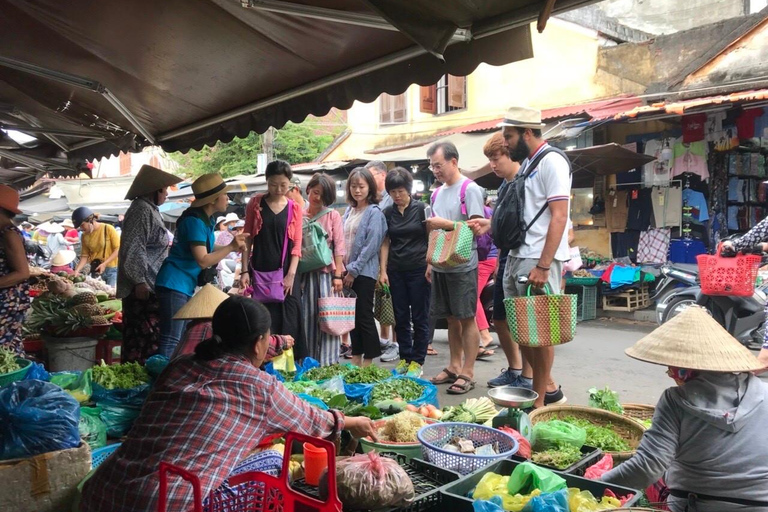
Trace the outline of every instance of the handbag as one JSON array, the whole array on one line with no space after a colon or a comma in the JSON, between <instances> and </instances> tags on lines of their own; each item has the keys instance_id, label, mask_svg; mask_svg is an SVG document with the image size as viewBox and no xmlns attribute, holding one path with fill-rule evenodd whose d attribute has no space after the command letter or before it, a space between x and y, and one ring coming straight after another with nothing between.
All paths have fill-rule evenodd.
<instances>
[{"instance_id":1,"label":"handbag","mask_svg":"<svg viewBox=\"0 0 768 512\"><path fill-rule=\"evenodd\" d=\"M446 269L470 262L473 248L474 235L466 222L454 222L454 229L450 231L442 230L432 230L429 235L428 254L428 261L433 267Z\"/></svg>"},{"instance_id":2,"label":"handbag","mask_svg":"<svg viewBox=\"0 0 768 512\"><path fill-rule=\"evenodd\" d=\"M385 284L378 283L375 289L374 302L374 318L382 325L395 325L395 320L393 302L389 286Z\"/></svg>"},{"instance_id":3,"label":"handbag","mask_svg":"<svg viewBox=\"0 0 768 512\"><path fill-rule=\"evenodd\" d=\"M545 295L531 295L531 286L528 286L526 296L505 298L504 305L511 336L515 342L524 347L544 347L560 345L568 342L574 339L577 319L577 295L567 294L556 295L552 294L549 285L545 285Z\"/></svg>"},{"instance_id":4,"label":"handbag","mask_svg":"<svg viewBox=\"0 0 768 512\"><path fill-rule=\"evenodd\" d=\"M288 241L288 231L292 219L293 201L288 200L288 213L281 259L281 266L277 270L271 271L260 271L256 270L251 267L251 281L253 290L252 297L255 300L264 303L273 303L284 302L285 298L285 292L283 284L284 276L283 264L284 264L287 251Z\"/></svg>"},{"instance_id":5,"label":"handbag","mask_svg":"<svg viewBox=\"0 0 768 512\"><path fill-rule=\"evenodd\" d=\"M353 330L355 325L356 294L351 290L347 289L339 293L333 292L331 295L318 298L318 317L320 330L326 333L337 336L341 336Z\"/></svg>"},{"instance_id":6,"label":"handbag","mask_svg":"<svg viewBox=\"0 0 768 512\"><path fill-rule=\"evenodd\" d=\"M301 258L298 265L298 272L304 273L320 269L330 265L333 259L333 253L327 241L328 235L324 228L316 221L333 210L327 208L310 219L304 219L302 230L302 251Z\"/></svg>"},{"instance_id":7,"label":"handbag","mask_svg":"<svg viewBox=\"0 0 768 512\"><path fill-rule=\"evenodd\" d=\"M570 259L564 264L563 268L565 271L572 272L579 269L583 266L583 262L580 253L580 248L576 246L569 249L570 253Z\"/></svg>"}]
</instances>

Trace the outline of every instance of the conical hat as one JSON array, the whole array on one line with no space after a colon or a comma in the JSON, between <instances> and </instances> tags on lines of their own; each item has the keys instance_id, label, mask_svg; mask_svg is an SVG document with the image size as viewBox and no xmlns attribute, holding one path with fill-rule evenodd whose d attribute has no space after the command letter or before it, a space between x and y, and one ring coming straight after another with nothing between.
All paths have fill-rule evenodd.
<instances>
[{"instance_id":1,"label":"conical hat","mask_svg":"<svg viewBox=\"0 0 768 512\"><path fill-rule=\"evenodd\" d=\"M687 369L716 372L747 372L757 370L763 367L755 356L732 336L701 307L691 306L666 323L662 325L627 349L625 353L632 358L651 363Z\"/></svg>"},{"instance_id":2,"label":"conical hat","mask_svg":"<svg viewBox=\"0 0 768 512\"><path fill-rule=\"evenodd\" d=\"M149 165L143 165L133 182L125 197L126 200L132 200L138 197L143 196L179 183L182 179Z\"/></svg>"},{"instance_id":3,"label":"conical hat","mask_svg":"<svg viewBox=\"0 0 768 512\"><path fill-rule=\"evenodd\" d=\"M215 311L220 304L230 296L210 284L206 284L179 310L173 318L177 320L188 319L199 319L212 318Z\"/></svg>"}]
</instances>

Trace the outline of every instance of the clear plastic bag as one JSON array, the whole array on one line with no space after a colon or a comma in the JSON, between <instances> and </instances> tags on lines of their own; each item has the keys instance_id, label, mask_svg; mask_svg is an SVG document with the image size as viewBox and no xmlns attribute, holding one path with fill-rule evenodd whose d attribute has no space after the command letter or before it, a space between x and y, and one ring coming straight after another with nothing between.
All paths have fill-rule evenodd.
<instances>
[{"instance_id":1,"label":"clear plastic bag","mask_svg":"<svg viewBox=\"0 0 768 512\"><path fill-rule=\"evenodd\" d=\"M326 380L318 386L322 389L332 391L338 394L345 394L345 390L343 378L340 374L336 376Z\"/></svg>"},{"instance_id":2,"label":"clear plastic bag","mask_svg":"<svg viewBox=\"0 0 768 512\"><path fill-rule=\"evenodd\" d=\"M560 420L549 420L551 421L540 422L534 425L534 449L537 451L542 451L550 449L556 449L559 445L566 444L570 445L576 448L581 448L584 444L586 440L586 430L582 428Z\"/></svg>"},{"instance_id":3,"label":"clear plastic bag","mask_svg":"<svg viewBox=\"0 0 768 512\"><path fill-rule=\"evenodd\" d=\"M78 447L81 442L78 427L80 415L80 406L73 397L54 384L36 380L23 380L12 383L0 388L0 460L28 457L48 452Z\"/></svg>"},{"instance_id":4,"label":"clear plastic bag","mask_svg":"<svg viewBox=\"0 0 768 512\"><path fill-rule=\"evenodd\" d=\"M336 466L338 495L345 508L354 509L372 509L388 507L400 507L408 504L414 497L415 492L413 484L404 469L394 460L382 457L373 451L363 455L359 455L339 461Z\"/></svg>"}]
</instances>

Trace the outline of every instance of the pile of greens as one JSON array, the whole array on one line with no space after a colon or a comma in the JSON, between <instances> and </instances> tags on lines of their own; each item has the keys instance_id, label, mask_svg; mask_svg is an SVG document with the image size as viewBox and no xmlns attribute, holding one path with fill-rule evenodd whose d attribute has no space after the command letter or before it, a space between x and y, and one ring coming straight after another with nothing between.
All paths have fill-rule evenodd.
<instances>
[{"instance_id":1,"label":"pile of greens","mask_svg":"<svg viewBox=\"0 0 768 512\"><path fill-rule=\"evenodd\" d=\"M296 372L288 372L280 370L274 370L283 378L284 382L289 382L294 380Z\"/></svg>"},{"instance_id":2,"label":"pile of greens","mask_svg":"<svg viewBox=\"0 0 768 512\"><path fill-rule=\"evenodd\" d=\"M607 385L605 389L599 390L593 387L588 391L590 396L589 401L589 406L598 408L619 414L623 414L624 410L619 401L618 393L612 391Z\"/></svg>"},{"instance_id":3,"label":"pile of greens","mask_svg":"<svg viewBox=\"0 0 768 512\"><path fill-rule=\"evenodd\" d=\"M344 381L348 384L371 384L383 381L393 376L392 373L388 370L372 364L368 366L360 368L360 367L353 369L344 375Z\"/></svg>"},{"instance_id":4,"label":"pile of greens","mask_svg":"<svg viewBox=\"0 0 768 512\"><path fill-rule=\"evenodd\" d=\"M94 382L107 389L128 389L136 387L149 382L151 378L144 367L135 362L127 363L116 365L106 365L102 359L101 364L93 367L93 378Z\"/></svg>"},{"instance_id":5,"label":"pile of greens","mask_svg":"<svg viewBox=\"0 0 768 512\"><path fill-rule=\"evenodd\" d=\"M586 430L587 435L585 444L591 446L596 447L609 452L619 452L632 450L629 443L617 434L609 424L605 427L594 425L590 421L569 416L561 420L583 428Z\"/></svg>"},{"instance_id":6,"label":"pile of greens","mask_svg":"<svg viewBox=\"0 0 768 512\"><path fill-rule=\"evenodd\" d=\"M294 393L307 393L308 390L317 387L317 384L315 382L303 381L296 381L294 382L284 382L283 384L285 388Z\"/></svg>"},{"instance_id":7,"label":"pile of greens","mask_svg":"<svg viewBox=\"0 0 768 512\"><path fill-rule=\"evenodd\" d=\"M371 391L369 400L374 403L398 398L408 402L418 399L422 394L425 388L424 386L410 379L404 378L399 379L393 379L377 383Z\"/></svg>"},{"instance_id":8,"label":"pile of greens","mask_svg":"<svg viewBox=\"0 0 768 512\"><path fill-rule=\"evenodd\" d=\"M5 374L13 372L21 368L16 361L16 354L12 351L5 348L0 348L0 374Z\"/></svg>"},{"instance_id":9,"label":"pile of greens","mask_svg":"<svg viewBox=\"0 0 768 512\"><path fill-rule=\"evenodd\" d=\"M533 452L531 456L531 461L535 463L552 467L559 469L565 469L579 461L583 456L580 449L566 443L559 443L555 448L543 451Z\"/></svg>"},{"instance_id":10,"label":"pile of greens","mask_svg":"<svg viewBox=\"0 0 768 512\"><path fill-rule=\"evenodd\" d=\"M332 398L327 404L329 408L338 410L348 417L364 416L374 420L382 418L382 414L378 408L372 405L366 406L356 402L352 402L347 399L345 395L339 394Z\"/></svg>"},{"instance_id":11,"label":"pile of greens","mask_svg":"<svg viewBox=\"0 0 768 512\"><path fill-rule=\"evenodd\" d=\"M321 400L327 404L334 397L339 395L339 393L335 391L330 390L319 387L312 387L303 392L310 396L317 398Z\"/></svg>"},{"instance_id":12,"label":"pile of greens","mask_svg":"<svg viewBox=\"0 0 768 512\"><path fill-rule=\"evenodd\" d=\"M321 381L329 379L339 375L345 375L355 368L346 364L339 364L337 363L332 365L313 368L302 374L301 379L313 381Z\"/></svg>"}]
</instances>

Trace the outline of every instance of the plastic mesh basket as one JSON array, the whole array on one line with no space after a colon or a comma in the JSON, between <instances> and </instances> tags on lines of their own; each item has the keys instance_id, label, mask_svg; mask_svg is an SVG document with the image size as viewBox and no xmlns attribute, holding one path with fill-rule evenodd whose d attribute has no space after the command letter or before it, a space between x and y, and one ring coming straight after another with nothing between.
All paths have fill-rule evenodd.
<instances>
[{"instance_id":1,"label":"plastic mesh basket","mask_svg":"<svg viewBox=\"0 0 768 512\"><path fill-rule=\"evenodd\" d=\"M31 367L32 362L21 358L16 358L16 362L20 367L19 369L12 372L0 375L0 386L4 386L11 383L24 379L24 378Z\"/></svg>"},{"instance_id":2,"label":"plastic mesh basket","mask_svg":"<svg viewBox=\"0 0 768 512\"><path fill-rule=\"evenodd\" d=\"M499 430L479 425L467 423L450 423L439 423L422 427L417 434L418 439L422 446L422 453L425 460L443 468L465 475L488 465L497 460L512 457L518 450L519 446L517 441L511 436ZM442 449L455 437L471 441L475 448L490 444L496 445L497 455L485 455L465 454Z\"/></svg>"},{"instance_id":3,"label":"plastic mesh basket","mask_svg":"<svg viewBox=\"0 0 768 512\"><path fill-rule=\"evenodd\" d=\"M759 266L761 262L761 257L756 255L740 255L730 258L721 257L718 251L718 255L697 255L701 288L703 294L713 296L749 296L753 294Z\"/></svg>"},{"instance_id":4,"label":"plastic mesh basket","mask_svg":"<svg viewBox=\"0 0 768 512\"><path fill-rule=\"evenodd\" d=\"M92 468L95 469L102 463L114 452L120 447L121 443L114 444L97 449L92 452Z\"/></svg>"}]
</instances>

